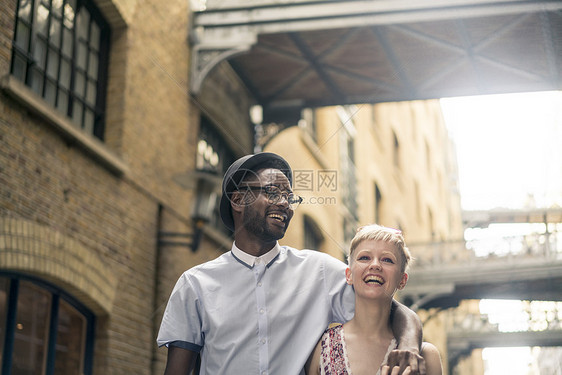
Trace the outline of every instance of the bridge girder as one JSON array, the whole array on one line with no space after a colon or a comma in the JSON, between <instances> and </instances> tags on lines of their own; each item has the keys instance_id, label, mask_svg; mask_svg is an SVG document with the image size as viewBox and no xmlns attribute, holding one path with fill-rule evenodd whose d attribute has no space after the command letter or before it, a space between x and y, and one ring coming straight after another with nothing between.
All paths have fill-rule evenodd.
<instances>
[{"instance_id":1,"label":"bridge girder","mask_svg":"<svg viewBox=\"0 0 562 375\"><path fill-rule=\"evenodd\" d=\"M291 0L262 1L208 0L205 10L192 12L192 56L190 88L194 95L198 94L207 75L221 61L228 60L258 102L266 109L358 103L365 102L371 103L507 92L562 89L562 1L510 0L447 0L313 1Z\"/></svg>"},{"instance_id":2,"label":"bridge girder","mask_svg":"<svg viewBox=\"0 0 562 375\"><path fill-rule=\"evenodd\" d=\"M414 269L410 274L407 288L400 292L400 298L416 309L443 308L456 307L461 300L470 299L508 299L558 301L562 301L562 260L552 259L538 259L530 257L515 259L500 260L489 259L476 261L462 265L443 267L432 267L420 269Z\"/></svg>"}]
</instances>

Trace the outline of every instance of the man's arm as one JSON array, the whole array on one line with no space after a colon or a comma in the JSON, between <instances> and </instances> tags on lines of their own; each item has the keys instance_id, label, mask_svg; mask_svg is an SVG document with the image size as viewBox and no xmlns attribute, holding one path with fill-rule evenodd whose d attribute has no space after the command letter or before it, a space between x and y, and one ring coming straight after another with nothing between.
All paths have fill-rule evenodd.
<instances>
[{"instance_id":1,"label":"man's arm","mask_svg":"<svg viewBox=\"0 0 562 375\"><path fill-rule=\"evenodd\" d=\"M411 375L422 375L426 374L424 358L420 356L420 349L423 335L421 322L416 313L397 301L393 299L392 314L391 318L392 324L392 328L394 335L398 342L398 347L390 353L386 363L391 367L397 366L400 367L400 375L404 369L410 365Z\"/></svg>"},{"instance_id":2,"label":"man's arm","mask_svg":"<svg viewBox=\"0 0 562 375\"><path fill-rule=\"evenodd\" d=\"M167 363L164 375L187 375L191 373L195 366L196 360L198 353L189 350L174 346L170 345L168 349Z\"/></svg>"}]
</instances>

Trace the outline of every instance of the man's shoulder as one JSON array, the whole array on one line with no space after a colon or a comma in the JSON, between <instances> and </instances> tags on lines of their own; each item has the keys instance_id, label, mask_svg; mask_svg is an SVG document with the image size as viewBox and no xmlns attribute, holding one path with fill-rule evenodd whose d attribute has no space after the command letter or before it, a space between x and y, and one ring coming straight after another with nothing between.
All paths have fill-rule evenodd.
<instances>
[{"instance_id":1,"label":"man's shoulder","mask_svg":"<svg viewBox=\"0 0 562 375\"><path fill-rule=\"evenodd\" d=\"M232 255L231 250L213 259L197 265L187 270L184 274L189 275L195 275L202 272L211 272L215 270L221 270L226 267L230 267L236 261Z\"/></svg>"},{"instance_id":2,"label":"man's shoulder","mask_svg":"<svg viewBox=\"0 0 562 375\"><path fill-rule=\"evenodd\" d=\"M287 257L291 257L301 259L304 261L319 262L331 264L340 265L344 264L342 261L336 258L329 254L320 251L307 249L297 249L287 246L282 246L282 254L284 253Z\"/></svg>"}]
</instances>

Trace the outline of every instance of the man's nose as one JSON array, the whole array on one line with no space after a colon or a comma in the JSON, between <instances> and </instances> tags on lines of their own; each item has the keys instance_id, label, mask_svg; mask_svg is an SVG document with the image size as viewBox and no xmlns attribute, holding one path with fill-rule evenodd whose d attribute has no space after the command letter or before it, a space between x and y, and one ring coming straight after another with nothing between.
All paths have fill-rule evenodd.
<instances>
[{"instance_id":1,"label":"man's nose","mask_svg":"<svg viewBox=\"0 0 562 375\"><path fill-rule=\"evenodd\" d=\"M280 195L279 193L279 199L277 203L276 204L280 205L289 206L289 202L288 200L289 194L285 193L281 193Z\"/></svg>"}]
</instances>

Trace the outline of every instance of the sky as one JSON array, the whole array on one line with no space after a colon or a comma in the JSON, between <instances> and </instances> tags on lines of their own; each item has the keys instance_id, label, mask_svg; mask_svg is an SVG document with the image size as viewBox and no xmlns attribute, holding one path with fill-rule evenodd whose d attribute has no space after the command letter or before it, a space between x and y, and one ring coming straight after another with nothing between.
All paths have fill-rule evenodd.
<instances>
[{"instance_id":1,"label":"sky","mask_svg":"<svg viewBox=\"0 0 562 375\"><path fill-rule=\"evenodd\" d=\"M555 204L562 206L562 91L519 94L497 95L440 99L445 120L456 146L458 160L462 207L466 210L491 209L500 207L507 208L546 207Z\"/></svg>"},{"instance_id":2,"label":"sky","mask_svg":"<svg viewBox=\"0 0 562 375\"><path fill-rule=\"evenodd\" d=\"M496 208L522 209L527 208L562 207L562 91L440 99L446 123L456 148L458 163L462 210L490 210ZM482 352L486 367L485 375L521 374L527 375L532 367L533 357L531 347L516 348L487 348ZM480 305L481 313L488 314L490 321L498 324L501 331L525 330L528 318L522 313L522 301L481 300Z\"/></svg>"}]
</instances>

